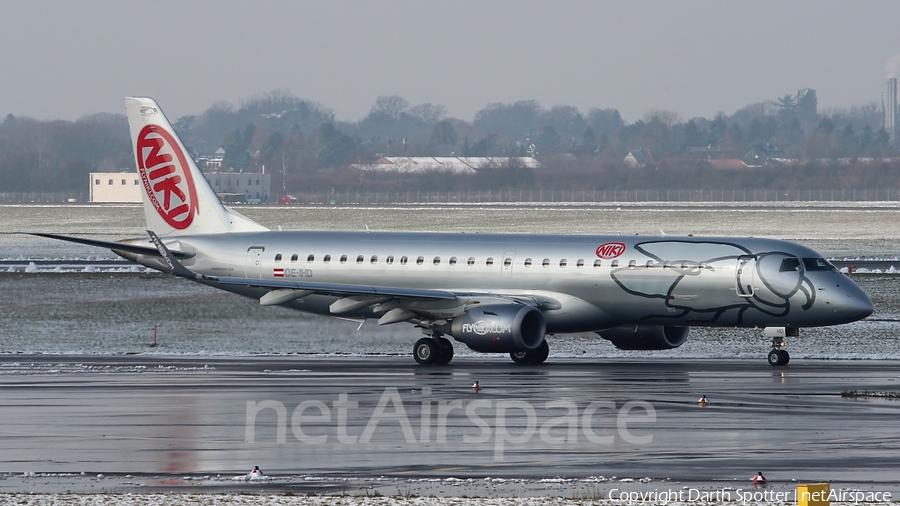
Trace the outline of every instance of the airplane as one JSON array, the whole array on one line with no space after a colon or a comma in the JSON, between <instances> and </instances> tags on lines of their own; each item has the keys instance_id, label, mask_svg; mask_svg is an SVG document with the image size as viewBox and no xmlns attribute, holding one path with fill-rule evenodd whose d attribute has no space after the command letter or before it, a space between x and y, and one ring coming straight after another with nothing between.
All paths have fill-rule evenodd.
<instances>
[{"instance_id":1,"label":"airplane","mask_svg":"<svg viewBox=\"0 0 900 506\"><path fill-rule=\"evenodd\" d=\"M624 350L665 350L683 345L692 327L760 328L772 343L767 359L771 366L785 366L790 360L785 338L798 336L800 328L847 324L871 315L873 302L861 288L809 247L768 238L592 235L272 231L223 205L156 102L149 98L127 97L125 103L141 185L148 236L114 242L44 233L35 235L106 248L127 259L147 267L257 300L263 306L277 306L364 323L373 318L380 326L405 322L420 328L424 335L413 347L413 358L420 364L449 364L455 349L448 336L478 352L507 354L518 364L542 364L549 355L548 335L591 332Z\"/></svg>"}]
</instances>

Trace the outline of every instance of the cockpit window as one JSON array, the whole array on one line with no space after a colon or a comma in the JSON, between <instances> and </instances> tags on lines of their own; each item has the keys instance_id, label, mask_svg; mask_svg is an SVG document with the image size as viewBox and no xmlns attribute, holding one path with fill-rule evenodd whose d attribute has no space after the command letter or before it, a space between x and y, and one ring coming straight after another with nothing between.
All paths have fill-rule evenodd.
<instances>
[{"instance_id":1,"label":"cockpit window","mask_svg":"<svg viewBox=\"0 0 900 506\"><path fill-rule=\"evenodd\" d=\"M782 272L799 271L801 270L800 259L795 257L784 258L781 264L779 271Z\"/></svg>"},{"instance_id":2,"label":"cockpit window","mask_svg":"<svg viewBox=\"0 0 900 506\"><path fill-rule=\"evenodd\" d=\"M807 271L833 271L837 270L833 265L823 258L804 258L803 261L804 266Z\"/></svg>"}]
</instances>

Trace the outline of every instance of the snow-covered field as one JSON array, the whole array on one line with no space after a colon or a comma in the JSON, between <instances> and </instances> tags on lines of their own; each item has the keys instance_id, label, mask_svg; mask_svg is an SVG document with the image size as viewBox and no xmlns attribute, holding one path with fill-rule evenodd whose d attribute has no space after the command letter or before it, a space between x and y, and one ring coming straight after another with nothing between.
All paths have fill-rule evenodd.
<instances>
[{"instance_id":1,"label":"snow-covered field","mask_svg":"<svg viewBox=\"0 0 900 506\"><path fill-rule=\"evenodd\" d=\"M185 505L236 506L275 505L308 506L459 506L516 506L520 505L549 506L591 505L604 506L621 506L631 504L662 504L670 506L720 506L729 502L713 501L673 501L669 502L639 501L632 502L591 497L575 498L553 497L447 497L358 496L259 494L239 494L24 494L0 495L0 504L14 504L26 506L59 506L76 504L82 506L170 506ZM742 501L731 503L752 506L793 506L798 504L793 499L781 501ZM831 506L847 506L860 504L856 502L831 502ZM865 502L871 506L894 504L887 501Z\"/></svg>"}]
</instances>

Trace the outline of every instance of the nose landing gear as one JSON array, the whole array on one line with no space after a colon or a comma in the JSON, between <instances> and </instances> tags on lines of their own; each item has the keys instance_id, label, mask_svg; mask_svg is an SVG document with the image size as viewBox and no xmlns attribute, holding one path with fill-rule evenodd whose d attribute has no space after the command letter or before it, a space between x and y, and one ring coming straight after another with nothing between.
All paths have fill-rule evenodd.
<instances>
[{"instance_id":1,"label":"nose landing gear","mask_svg":"<svg viewBox=\"0 0 900 506\"><path fill-rule=\"evenodd\" d=\"M778 367L787 365L790 360L790 355L784 348L788 345L784 339L786 336L791 337L795 337L799 336L799 327L765 327L765 336L772 338L772 348L767 357L769 365Z\"/></svg>"},{"instance_id":2,"label":"nose landing gear","mask_svg":"<svg viewBox=\"0 0 900 506\"><path fill-rule=\"evenodd\" d=\"M786 350L782 349L774 349L769 352L767 359L769 364L773 366L782 366L787 365L790 360L790 355Z\"/></svg>"}]
</instances>

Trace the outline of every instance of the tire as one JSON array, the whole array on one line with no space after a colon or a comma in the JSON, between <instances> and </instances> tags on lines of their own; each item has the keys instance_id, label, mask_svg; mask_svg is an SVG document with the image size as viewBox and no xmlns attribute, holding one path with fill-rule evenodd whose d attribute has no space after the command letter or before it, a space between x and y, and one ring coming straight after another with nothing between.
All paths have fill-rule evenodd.
<instances>
[{"instance_id":1,"label":"tire","mask_svg":"<svg viewBox=\"0 0 900 506\"><path fill-rule=\"evenodd\" d=\"M784 350L771 350L768 355L767 358L769 365L778 367L783 366L787 363L785 356L786 352L782 353Z\"/></svg>"},{"instance_id":2,"label":"tire","mask_svg":"<svg viewBox=\"0 0 900 506\"><path fill-rule=\"evenodd\" d=\"M530 363L537 364L541 364L545 362L549 355L549 345L545 339L541 343L538 348L528 353L532 354Z\"/></svg>"},{"instance_id":3,"label":"tire","mask_svg":"<svg viewBox=\"0 0 900 506\"><path fill-rule=\"evenodd\" d=\"M431 338L426 337L424 338L420 338L415 344L413 354L416 362L422 365L426 365L433 364L438 358L440 354L440 351L436 342Z\"/></svg>"},{"instance_id":4,"label":"tire","mask_svg":"<svg viewBox=\"0 0 900 506\"><path fill-rule=\"evenodd\" d=\"M511 359L518 364L524 364L529 363L530 359L530 352L526 351L524 352L512 352L509 354Z\"/></svg>"},{"instance_id":5,"label":"tire","mask_svg":"<svg viewBox=\"0 0 900 506\"><path fill-rule=\"evenodd\" d=\"M778 350L778 352L781 356L782 361L782 365L786 365L788 364L790 360L790 356L787 350Z\"/></svg>"},{"instance_id":6,"label":"tire","mask_svg":"<svg viewBox=\"0 0 900 506\"><path fill-rule=\"evenodd\" d=\"M438 355L434 363L438 365L445 365L450 363L454 355L454 348L452 344L448 339L440 337L434 340L436 341L438 350Z\"/></svg>"}]
</instances>

